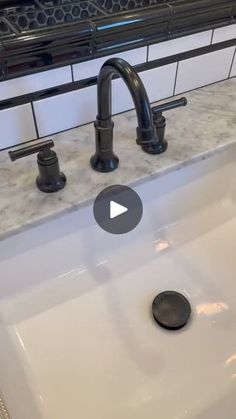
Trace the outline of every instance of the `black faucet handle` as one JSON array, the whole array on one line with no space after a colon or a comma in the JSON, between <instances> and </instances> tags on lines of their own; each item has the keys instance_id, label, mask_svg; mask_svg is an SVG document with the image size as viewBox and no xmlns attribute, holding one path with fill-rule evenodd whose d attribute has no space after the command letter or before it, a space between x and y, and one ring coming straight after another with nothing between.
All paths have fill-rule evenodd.
<instances>
[{"instance_id":1,"label":"black faucet handle","mask_svg":"<svg viewBox=\"0 0 236 419\"><path fill-rule=\"evenodd\" d=\"M162 112L173 109L179 107L188 105L187 104L187 100L184 96L182 98L161 104L157 106L152 108L153 122L154 126L155 126L158 143L157 142L158 147L155 147L159 150L159 154L165 152L168 146L168 143L165 138L166 119L163 115Z\"/></svg>"},{"instance_id":2,"label":"black faucet handle","mask_svg":"<svg viewBox=\"0 0 236 419\"><path fill-rule=\"evenodd\" d=\"M163 112L174 109L180 107L186 106L187 105L187 101L186 97L182 97L182 98L168 102L158 105L152 108L153 115L159 114L159 115Z\"/></svg>"},{"instance_id":3,"label":"black faucet handle","mask_svg":"<svg viewBox=\"0 0 236 419\"><path fill-rule=\"evenodd\" d=\"M48 140L43 142L24 147L13 151L9 151L9 156L12 161L14 161L36 153L38 153L37 159L39 174L36 179L36 184L39 189L44 192L51 193L63 189L66 183L66 176L60 171L58 159L56 152L50 149L55 146L53 140Z\"/></svg>"},{"instance_id":4,"label":"black faucet handle","mask_svg":"<svg viewBox=\"0 0 236 419\"><path fill-rule=\"evenodd\" d=\"M46 141L21 148L13 151L9 151L9 153L8 153L11 160L12 161L14 161L24 157L28 156L32 154L38 153L42 151L50 151L50 149L54 147L54 143L52 140L48 140Z\"/></svg>"}]
</instances>

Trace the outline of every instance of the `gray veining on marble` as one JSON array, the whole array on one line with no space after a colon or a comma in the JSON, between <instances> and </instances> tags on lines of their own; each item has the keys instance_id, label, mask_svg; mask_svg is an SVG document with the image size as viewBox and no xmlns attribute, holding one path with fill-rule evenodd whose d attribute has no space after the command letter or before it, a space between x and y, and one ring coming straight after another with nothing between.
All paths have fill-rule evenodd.
<instances>
[{"instance_id":1,"label":"gray veining on marble","mask_svg":"<svg viewBox=\"0 0 236 419\"><path fill-rule=\"evenodd\" d=\"M90 168L89 160L94 151L94 129L92 124L65 132L54 136L55 149L58 153L61 169L67 175L67 185L65 189L55 194L44 194L35 187L35 178L37 174L36 156L30 156L14 163L10 162L7 152L0 153L0 239L22 230L28 227L77 208L81 205L90 202L103 188L112 184L126 184L133 185L151 176L159 176L169 171L176 170L189 163L206 157L217 151L236 143L236 79L232 79L185 94L189 100L187 107L166 112L167 122L166 137L169 143L168 152L159 156L146 154L136 145L135 134L137 122L134 111L119 115L115 117L114 145L115 151L121 160L118 170L107 174L97 173Z\"/></svg>"}]
</instances>

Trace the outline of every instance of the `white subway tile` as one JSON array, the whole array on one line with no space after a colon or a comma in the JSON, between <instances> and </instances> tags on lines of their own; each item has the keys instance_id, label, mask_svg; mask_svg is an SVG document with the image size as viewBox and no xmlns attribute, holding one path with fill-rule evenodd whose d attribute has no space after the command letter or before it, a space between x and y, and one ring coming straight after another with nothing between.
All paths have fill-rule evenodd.
<instances>
[{"instance_id":1,"label":"white subway tile","mask_svg":"<svg viewBox=\"0 0 236 419\"><path fill-rule=\"evenodd\" d=\"M28 141L32 140L36 138L36 132L32 113L31 104L22 105L0 111L0 122L1 130L0 149L2 149L19 144L19 143Z\"/></svg>"},{"instance_id":2,"label":"white subway tile","mask_svg":"<svg viewBox=\"0 0 236 419\"><path fill-rule=\"evenodd\" d=\"M232 25L225 26L214 30L213 39L212 43L217 43L225 41L236 38L236 24L232 24Z\"/></svg>"},{"instance_id":3,"label":"white subway tile","mask_svg":"<svg viewBox=\"0 0 236 419\"><path fill-rule=\"evenodd\" d=\"M41 136L46 136L56 132L62 131L80 125L90 122L95 120L97 110L96 91L96 86L91 86L86 88L41 100L34 102L34 108L40 137Z\"/></svg>"},{"instance_id":4,"label":"white subway tile","mask_svg":"<svg viewBox=\"0 0 236 419\"><path fill-rule=\"evenodd\" d=\"M230 77L236 77L236 57L235 55L233 65L231 70Z\"/></svg>"},{"instance_id":5,"label":"white subway tile","mask_svg":"<svg viewBox=\"0 0 236 419\"><path fill-rule=\"evenodd\" d=\"M212 34L212 30L199 33L167 41L156 44L150 46L149 49L148 61L150 61L166 57L180 53L192 50L209 45L210 45Z\"/></svg>"},{"instance_id":6,"label":"white subway tile","mask_svg":"<svg viewBox=\"0 0 236 419\"><path fill-rule=\"evenodd\" d=\"M178 71L176 87L176 94L190 90L228 78L229 73L235 49L235 47L228 48L206 54L188 59L180 62Z\"/></svg>"},{"instance_id":7,"label":"white subway tile","mask_svg":"<svg viewBox=\"0 0 236 419\"><path fill-rule=\"evenodd\" d=\"M148 94L150 102L154 102L165 98L173 95L175 77L176 73L176 68L177 64L176 63L168 65L158 68L156 68L139 73L140 78L143 82ZM133 100L129 91L127 87L124 82L120 79L113 80L112 98L113 114L123 112L134 108Z\"/></svg>"},{"instance_id":8,"label":"white subway tile","mask_svg":"<svg viewBox=\"0 0 236 419\"><path fill-rule=\"evenodd\" d=\"M117 57L122 58L127 61L132 65L142 64L141 63L146 63L147 47L143 47L132 50L123 52L108 56L80 63L73 65L74 80L80 80L85 79L89 77L97 76L101 67L105 61L110 58Z\"/></svg>"},{"instance_id":9,"label":"white subway tile","mask_svg":"<svg viewBox=\"0 0 236 419\"><path fill-rule=\"evenodd\" d=\"M174 87L176 72L177 63L173 63L168 65L167 65L142 72L139 74L143 82L148 94L150 102L153 102L169 97L173 95Z\"/></svg>"},{"instance_id":10,"label":"white subway tile","mask_svg":"<svg viewBox=\"0 0 236 419\"><path fill-rule=\"evenodd\" d=\"M77 91L64 94L34 102L34 107L37 124L40 136L45 136L93 121L96 119L97 111L97 86L92 86ZM120 79L117 79L112 82L112 110L113 114L121 112L130 109L134 107L131 96L124 82Z\"/></svg>"},{"instance_id":11,"label":"white subway tile","mask_svg":"<svg viewBox=\"0 0 236 419\"><path fill-rule=\"evenodd\" d=\"M114 114L126 111L134 108L132 97L126 85L123 80L119 79L115 79L112 83L112 113Z\"/></svg>"},{"instance_id":12,"label":"white subway tile","mask_svg":"<svg viewBox=\"0 0 236 419\"><path fill-rule=\"evenodd\" d=\"M63 84L68 83L72 81L71 68L70 66L60 68L21 77L10 80L4 81L0 83L0 96L2 100L26 94L56 86Z\"/></svg>"},{"instance_id":13,"label":"white subway tile","mask_svg":"<svg viewBox=\"0 0 236 419\"><path fill-rule=\"evenodd\" d=\"M41 100L34 102L34 107L37 124L40 136L45 136L93 121L96 117L97 111L97 86L92 86L73 92L67 93L46 99ZM176 63L157 68L140 73L140 76L143 81L148 93L150 101L153 102L173 95L174 83L176 71ZM117 79L112 82L112 113L114 114L134 108L132 98L128 89L122 79Z\"/></svg>"}]
</instances>

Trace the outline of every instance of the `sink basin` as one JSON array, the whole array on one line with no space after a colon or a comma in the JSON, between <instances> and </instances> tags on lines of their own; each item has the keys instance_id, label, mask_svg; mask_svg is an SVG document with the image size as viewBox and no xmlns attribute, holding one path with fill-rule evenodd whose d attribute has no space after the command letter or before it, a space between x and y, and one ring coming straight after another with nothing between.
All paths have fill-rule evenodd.
<instances>
[{"instance_id":1,"label":"sink basin","mask_svg":"<svg viewBox=\"0 0 236 419\"><path fill-rule=\"evenodd\" d=\"M11 419L158 419L235 419L236 411L236 216L236 147L232 145L212 156L181 169L146 181L134 187L143 201L144 213L140 223L130 234L114 235L105 232L95 223L91 205L19 234L0 243L0 372L0 391ZM185 295L192 307L192 315L189 324L179 331L168 331L157 325L152 318L151 305L155 296L165 290L175 290Z\"/></svg>"}]
</instances>

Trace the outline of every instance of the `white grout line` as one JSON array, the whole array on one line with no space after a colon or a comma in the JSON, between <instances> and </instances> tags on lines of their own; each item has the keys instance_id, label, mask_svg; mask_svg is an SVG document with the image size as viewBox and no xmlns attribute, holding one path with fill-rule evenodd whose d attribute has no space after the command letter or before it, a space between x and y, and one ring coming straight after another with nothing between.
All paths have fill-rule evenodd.
<instances>
[{"instance_id":1,"label":"white grout line","mask_svg":"<svg viewBox=\"0 0 236 419\"><path fill-rule=\"evenodd\" d=\"M211 46L213 43L213 39L215 30L213 28L212 33L210 44Z\"/></svg>"},{"instance_id":2,"label":"white grout line","mask_svg":"<svg viewBox=\"0 0 236 419\"><path fill-rule=\"evenodd\" d=\"M74 82L74 76L73 65L70 65L71 69L71 74L72 82Z\"/></svg>"},{"instance_id":3,"label":"white grout line","mask_svg":"<svg viewBox=\"0 0 236 419\"><path fill-rule=\"evenodd\" d=\"M176 72L175 79L174 83L173 96L175 96L176 87L178 74L179 64L179 62L177 62Z\"/></svg>"},{"instance_id":4,"label":"white grout line","mask_svg":"<svg viewBox=\"0 0 236 419\"><path fill-rule=\"evenodd\" d=\"M150 62L149 61L149 45L147 45L147 50L146 59L146 63Z\"/></svg>"},{"instance_id":5,"label":"white grout line","mask_svg":"<svg viewBox=\"0 0 236 419\"><path fill-rule=\"evenodd\" d=\"M229 72L228 78L230 78L231 73L234 63L235 58L236 60L236 48L235 46L235 51L234 52L232 61Z\"/></svg>"}]
</instances>

